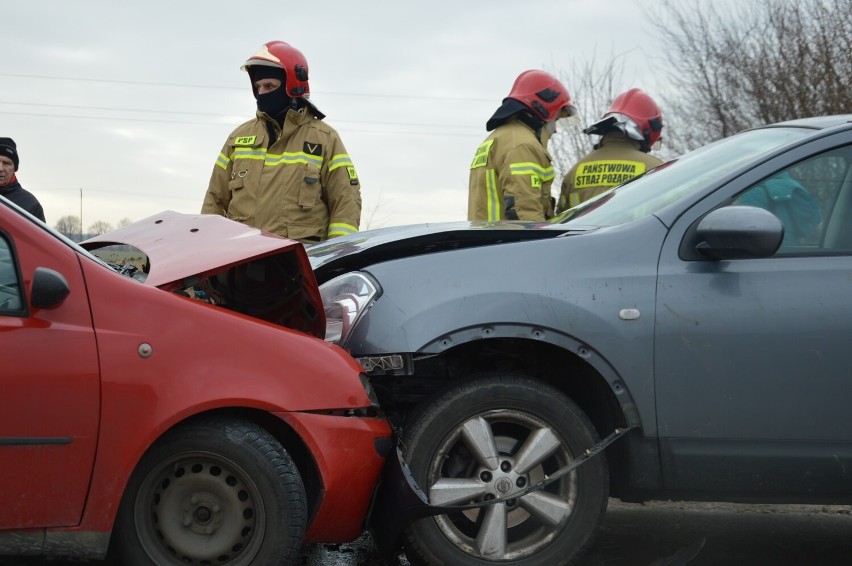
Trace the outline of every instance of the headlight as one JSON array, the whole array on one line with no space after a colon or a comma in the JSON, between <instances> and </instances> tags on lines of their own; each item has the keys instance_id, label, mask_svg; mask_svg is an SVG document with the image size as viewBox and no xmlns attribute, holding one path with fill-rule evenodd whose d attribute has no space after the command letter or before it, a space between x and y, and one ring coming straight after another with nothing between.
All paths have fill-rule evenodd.
<instances>
[{"instance_id":1,"label":"headlight","mask_svg":"<svg viewBox=\"0 0 852 566\"><path fill-rule=\"evenodd\" d=\"M379 285L371 276L362 272L352 272L337 277L320 286L320 292L324 307L326 319L326 329L325 340L333 343L344 344L357 322L379 294Z\"/></svg>"},{"instance_id":2,"label":"headlight","mask_svg":"<svg viewBox=\"0 0 852 566\"><path fill-rule=\"evenodd\" d=\"M361 373L359 376L362 385L373 407L378 408L380 404L378 397L369 380L365 374Z\"/></svg>"}]
</instances>

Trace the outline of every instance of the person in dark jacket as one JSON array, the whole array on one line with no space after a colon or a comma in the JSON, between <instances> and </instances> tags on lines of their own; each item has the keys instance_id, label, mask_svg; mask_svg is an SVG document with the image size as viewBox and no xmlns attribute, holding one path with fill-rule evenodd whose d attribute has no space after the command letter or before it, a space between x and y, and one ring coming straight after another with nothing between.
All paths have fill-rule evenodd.
<instances>
[{"instance_id":1,"label":"person in dark jacket","mask_svg":"<svg viewBox=\"0 0 852 566\"><path fill-rule=\"evenodd\" d=\"M18 181L16 175L19 165L19 157L16 144L11 138L0 137L0 194L45 223L45 218L42 206L36 197L31 193L23 188Z\"/></svg>"}]
</instances>

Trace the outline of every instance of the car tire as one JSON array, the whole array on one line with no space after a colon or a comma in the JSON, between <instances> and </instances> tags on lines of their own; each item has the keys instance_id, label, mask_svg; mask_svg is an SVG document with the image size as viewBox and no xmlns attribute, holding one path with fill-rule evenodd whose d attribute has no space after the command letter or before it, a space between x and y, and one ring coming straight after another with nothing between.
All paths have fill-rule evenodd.
<instances>
[{"instance_id":1,"label":"car tire","mask_svg":"<svg viewBox=\"0 0 852 566\"><path fill-rule=\"evenodd\" d=\"M495 373L484 375L451 388L418 410L402 435L403 451L415 479L434 504L466 504L509 494L540 481L585 452L599 440L598 434L582 410L561 391L535 380L516 375ZM541 491L495 505L421 519L407 527L403 538L408 561L419 566L505 564L528 566L551 566L571 563L589 543L604 514L608 498L608 474L604 454L600 454Z\"/></svg>"},{"instance_id":2,"label":"car tire","mask_svg":"<svg viewBox=\"0 0 852 566\"><path fill-rule=\"evenodd\" d=\"M110 555L125 566L226 564L232 566L293 564L297 561L306 528L306 496L300 474L284 447L263 428L249 421L206 419L174 429L155 444L143 458L132 476L122 499L110 548Z\"/></svg>"}]
</instances>

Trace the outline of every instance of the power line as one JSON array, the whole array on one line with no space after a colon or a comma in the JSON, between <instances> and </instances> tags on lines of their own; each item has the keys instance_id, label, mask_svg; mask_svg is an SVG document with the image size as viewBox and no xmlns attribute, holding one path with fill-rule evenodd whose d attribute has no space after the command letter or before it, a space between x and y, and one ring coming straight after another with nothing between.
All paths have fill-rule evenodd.
<instances>
[{"instance_id":1,"label":"power line","mask_svg":"<svg viewBox=\"0 0 852 566\"><path fill-rule=\"evenodd\" d=\"M158 114L179 115L200 116L226 118L226 116L216 113L209 113L186 111L164 110L129 108L93 106L78 105L48 104L0 100L0 104L22 106L82 110L121 112L131 112L147 114ZM346 120L335 120L335 123L345 123L413 127L472 129L480 130L481 128L473 126L438 124L364 121ZM70 116L64 115L51 115L47 117L91 118L87 116ZM0 111L0 114L9 114L33 116L35 114L17 113ZM176 122L179 123L209 125L214 125L214 123L190 122ZM108 117L98 116L92 118L107 119L115 119ZM177 123L168 119L167 123ZM134 119L138 121L147 121L142 119Z\"/></svg>"},{"instance_id":2,"label":"power line","mask_svg":"<svg viewBox=\"0 0 852 566\"><path fill-rule=\"evenodd\" d=\"M183 83L168 83L148 81L135 81L112 79L102 79L79 77L0 73L0 77L25 78L30 79L104 83L111 84L118 84L175 88L188 88L230 90L247 90L243 87L234 87L214 85L203 85ZM494 102L493 99L462 97L432 96L411 94L376 93L320 91L325 95L339 96L414 99L446 101L471 102Z\"/></svg>"},{"instance_id":3,"label":"power line","mask_svg":"<svg viewBox=\"0 0 852 566\"><path fill-rule=\"evenodd\" d=\"M208 122L196 122L165 119L161 120L137 118L119 117L91 116L79 116L64 114L44 114L36 113L6 112L0 111L0 115L24 116L54 119L59 118L94 120L119 121L134 122L180 124L214 126L222 126L222 123Z\"/></svg>"},{"instance_id":4,"label":"power line","mask_svg":"<svg viewBox=\"0 0 852 566\"><path fill-rule=\"evenodd\" d=\"M208 85L200 85L176 83L165 83L141 81L135 81L112 79L97 79L81 77L73 77L23 74L4 73L0 73L0 76L6 77L23 78L45 80L57 80L81 82L91 82L115 84L121 84L141 86L153 86L187 88L217 89L236 90L240 87L231 87Z\"/></svg>"},{"instance_id":5,"label":"power line","mask_svg":"<svg viewBox=\"0 0 852 566\"><path fill-rule=\"evenodd\" d=\"M78 116L63 114L45 114L10 112L4 112L0 111L0 115L24 116L55 119L59 118L93 120L151 123L178 124L213 126L221 127L223 123L209 122L198 122L174 120L162 120L135 118L94 116ZM393 130L373 130L354 128L347 128L347 133L356 133L386 135L390 134L403 135L455 137L478 137L478 134L469 133L453 133L444 131L432 132ZM376 125L379 123L362 122L368 124ZM452 127L465 128L465 126L449 126ZM344 123L347 121L336 121L335 123ZM388 125L398 125L391 123L384 123Z\"/></svg>"},{"instance_id":6,"label":"power line","mask_svg":"<svg viewBox=\"0 0 852 566\"><path fill-rule=\"evenodd\" d=\"M158 194L122 191L118 190L112 190L93 188L83 188L88 196L92 193L99 193L114 194L124 196L131 196L149 198L172 200L187 200L198 201L198 197L178 194ZM71 191L81 191L80 187L42 187L36 186L31 189L40 192L51 192L51 193ZM203 188L206 190L206 186Z\"/></svg>"},{"instance_id":7,"label":"power line","mask_svg":"<svg viewBox=\"0 0 852 566\"><path fill-rule=\"evenodd\" d=\"M219 117L223 115L216 113L209 113L186 111L164 110L130 108L112 107L60 104L35 103L31 102L7 101L0 100L0 104L7 105L53 108L65 108L79 110L91 110L102 111L125 112L189 115Z\"/></svg>"}]
</instances>

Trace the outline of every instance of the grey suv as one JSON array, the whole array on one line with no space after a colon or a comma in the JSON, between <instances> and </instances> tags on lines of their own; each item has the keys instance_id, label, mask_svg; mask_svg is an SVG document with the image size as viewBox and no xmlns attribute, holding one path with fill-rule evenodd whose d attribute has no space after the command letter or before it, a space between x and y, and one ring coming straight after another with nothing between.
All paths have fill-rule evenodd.
<instances>
[{"instance_id":1,"label":"grey suv","mask_svg":"<svg viewBox=\"0 0 852 566\"><path fill-rule=\"evenodd\" d=\"M661 499L852 504L852 418L848 415L852 381L852 115L800 120L749 130L687 154L546 223L438 224L374 230L325 242L308 249L330 319L326 338L343 346L361 362L400 433L402 455L430 510L404 528L399 540L412 564L566 565L580 555L597 528L610 496L633 502Z\"/></svg>"}]
</instances>

